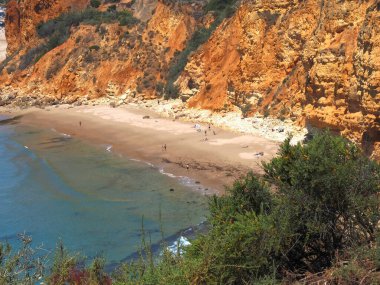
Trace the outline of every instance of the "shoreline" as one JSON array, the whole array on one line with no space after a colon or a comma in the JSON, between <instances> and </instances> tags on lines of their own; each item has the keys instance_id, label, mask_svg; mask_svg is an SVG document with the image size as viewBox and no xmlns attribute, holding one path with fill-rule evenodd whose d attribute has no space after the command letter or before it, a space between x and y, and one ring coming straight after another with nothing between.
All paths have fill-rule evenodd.
<instances>
[{"instance_id":1,"label":"shoreline","mask_svg":"<svg viewBox=\"0 0 380 285\"><path fill-rule=\"evenodd\" d=\"M185 120L170 119L164 114L143 106L134 104L125 105L115 108L102 104L100 105L84 105L75 107L68 105L49 106L43 109L31 108L20 110L14 108L0 107L0 114L11 116L22 116L18 121L22 124L52 129L86 141L92 143L112 146L112 152L124 155L129 159L133 159L154 165L162 173L173 174L178 180L182 177L188 177L197 185L207 189L207 193L221 195L225 193L225 186L230 186L237 179L251 170L258 174L263 174L260 166L262 161L269 161L276 153L280 142L270 140L258 134L241 133L203 123L199 120L200 131L194 128L194 121L189 119ZM162 149L166 143L167 149ZM263 152L263 156L257 155Z\"/></svg>"}]
</instances>

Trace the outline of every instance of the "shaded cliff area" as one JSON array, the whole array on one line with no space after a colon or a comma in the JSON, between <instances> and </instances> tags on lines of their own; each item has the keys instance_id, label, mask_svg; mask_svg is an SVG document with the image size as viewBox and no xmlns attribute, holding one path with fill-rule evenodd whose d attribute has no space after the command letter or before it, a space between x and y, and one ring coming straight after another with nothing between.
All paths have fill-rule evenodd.
<instances>
[{"instance_id":1,"label":"shaded cliff area","mask_svg":"<svg viewBox=\"0 0 380 285\"><path fill-rule=\"evenodd\" d=\"M244 113L292 119L295 123L313 128L327 127L362 145L367 154L380 155L380 39L379 32L380 6L376 0L351 1L331 0L222 1L190 0L177 1L165 0L141 0L99 1L99 6L88 0L43 0L19 1L11 0L7 6L6 31L8 46L8 56L1 66L0 86L4 97L13 92L12 101L29 96L43 98L47 102L74 102L84 97L91 99L111 95L125 95L137 98L179 97L188 102L188 106L223 111L241 109Z\"/></svg>"}]
</instances>

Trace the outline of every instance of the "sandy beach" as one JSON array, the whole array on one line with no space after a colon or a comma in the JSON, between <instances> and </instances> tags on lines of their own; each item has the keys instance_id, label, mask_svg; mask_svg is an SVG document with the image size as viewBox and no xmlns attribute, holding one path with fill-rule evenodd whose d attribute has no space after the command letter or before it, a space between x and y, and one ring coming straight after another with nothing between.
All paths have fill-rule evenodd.
<instances>
[{"instance_id":1,"label":"sandy beach","mask_svg":"<svg viewBox=\"0 0 380 285\"><path fill-rule=\"evenodd\" d=\"M187 176L211 193L223 194L227 185L231 185L235 179L252 170L257 173L261 173L260 162L269 160L276 154L279 143L257 135L236 133L231 131L220 129L208 124L199 124L196 129L194 123L165 118L150 110L127 105L115 108L105 105L72 107L67 105L62 105L58 107L48 107L44 109L33 108L22 110L0 108L0 113L9 116L23 115L18 121L23 124L52 129L92 143L112 146L112 152L122 154L129 158L151 163L165 173L177 176ZM264 156L257 156L261 151ZM166 150L162 147L166 144Z\"/></svg>"}]
</instances>

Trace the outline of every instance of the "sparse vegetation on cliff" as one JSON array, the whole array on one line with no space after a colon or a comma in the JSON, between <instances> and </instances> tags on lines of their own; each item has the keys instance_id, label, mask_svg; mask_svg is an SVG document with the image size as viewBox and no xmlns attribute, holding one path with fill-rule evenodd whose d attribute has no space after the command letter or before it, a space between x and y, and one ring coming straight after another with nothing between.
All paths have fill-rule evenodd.
<instances>
[{"instance_id":1,"label":"sparse vegetation on cliff","mask_svg":"<svg viewBox=\"0 0 380 285\"><path fill-rule=\"evenodd\" d=\"M69 36L71 27L76 26L80 24L99 25L103 23L108 23L117 22L121 25L126 26L131 26L137 24L138 20L128 11L101 12L92 8L88 8L83 11L77 12L71 12L60 15L58 18L42 23L37 27L37 31L40 38L45 39L44 43L36 47L31 49L24 55L20 59L20 69L25 69L40 59L44 54L65 42Z\"/></svg>"},{"instance_id":2,"label":"sparse vegetation on cliff","mask_svg":"<svg viewBox=\"0 0 380 285\"><path fill-rule=\"evenodd\" d=\"M167 89L174 89L174 83L178 77L184 69L188 61L190 54L196 50L209 39L212 33L220 24L226 17L230 17L235 10L235 6L236 0L229 0L225 1L221 0L212 0L205 7L205 12L213 12L215 15L215 19L209 28L202 27L195 31L193 35L189 40L187 44L185 49L177 54L172 60L169 69L167 77ZM171 95L168 96L169 98L177 98L179 94L175 97Z\"/></svg>"},{"instance_id":3,"label":"sparse vegetation on cliff","mask_svg":"<svg viewBox=\"0 0 380 285\"><path fill-rule=\"evenodd\" d=\"M129 264L122 264L111 277L114 284L276 284L282 281L291 282L302 279L303 282L324 281L336 284L351 284L356 280L362 284L378 284L379 276L379 230L378 226L380 219L379 200L380 184L380 165L364 156L358 148L341 137L333 136L326 132L316 135L308 144L291 146L289 139L282 144L277 157L262 166L266 174L260 178L251 173L236 182L228 190L228 195L220 197L215 196L210 199L209 232L193 240L191 245L183 249L184 255L173 254L164 248L163 253L158 259L154 258L147 243L143 239L141 259ZM62 284L66 282L78 284L106 284L112 280L104 273L104 261L98 259L88 268L83 267L59 245L52 269L48 270L51 284ZM5 266L11 266L10 272L14 272L8 255L3 256L0 263L0 272L4 272Z\"/></svg>"}]
</instances>

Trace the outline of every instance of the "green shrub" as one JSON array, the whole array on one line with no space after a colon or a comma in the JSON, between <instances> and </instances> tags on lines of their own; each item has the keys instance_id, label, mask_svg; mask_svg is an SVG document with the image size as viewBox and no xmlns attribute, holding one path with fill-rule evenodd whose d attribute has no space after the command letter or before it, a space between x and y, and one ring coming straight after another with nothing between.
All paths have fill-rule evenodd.
<instances>
[{"instance_id":1,"label":"green shrub","mask_svg":"<svg viewBox=\"0 0 380 285\"><path fill-rule=\"evenodd\" d=\"M126 11L120 11L117 16L119 23L122 26L132 26L138 23L138 20L135 18L133 16L130 11L124 10Z\"/></svg>"},{"instance_id":2,"label":"green shrub","mask_svg":"<svg viewBox=\"0 0 380 285\"><path fill-rule=\"evenodd\" d=\"M97 45L93 45L89 47L89 50L93 50L97 51L101 48Z\"/></svg>"},{"instance_id":3,"label":"green shrub","mask_svg":"<svg viewBox=\"0 0 380 285\"><path fill-rule=\"evenodd\" d=\"M98 8L99 7L101 3L100 0L91 0L90 2L90 6L94 8Z\"/></svg>"},{"instance_id":4,"label":"green shrub","mask_svg":"<svg viewBox=\"0 0 380 285\"><path fill-rule=\"evenodd\" d=\"M9 244L0 243L0 285L17 284L23 284L27 285L36 284L44 272L43 260L47 257L31 246L32 240L29 236L21 235L18 237L22 244L18 250L13 250Z\"/></svg>"},{"instance_id":5,"label":"green shrub","mask_svg":"<svg viewBox=\"0 0 380 285\"><path fill-rule=\"evenodd\" d=\"M275 264L272 257L278 252L281 245L281 241L278 237L278 230L275 226L272 216L268 215L255 214L254 212L247 212L244 214L235 214L233 220L221 222L222 224L215 224L210 232L206 235L197 239L188 250L184 258L201 260L200 266L195 273L196 276L202 271L200 284L254 284L261 279L270 277L271 273L276 272Z\"/></svg>"},{"instance_id":6,"label":"green shrub","mask_svg":"<svg viewBox=\"0 0 380 285\"><path fill-rule=\"evenodd\" d=\"M112 5L107 8L107 12L113 13L111 12L116 12L116 7L117 9L116 5Z\"/></svg>"},{"instance_id":7,"label":"green shrub","mask_svg":"<svg viewBox=\"0 0 380 285\"><path fill-rule=\"evenodd\" d=\"M270 193L268 185L254 176L254 175L251 171L247 176L234 182L233 186L227 189L227 195L223 196L213 196L209 201L210 218L209 219L210 223L214 225L233 222L236 214L244 214L250 212L257 214L268 214L272 211L273 203L274 203L273 198Z\"/></svg>"},{"instance_id":8,"label":"green shrub","mask_svg":"<svg viewBox=\"0 0 380 285\"><path fill-rule=\"evenodd\" d=\"M65 248L62 242L59 242L56 248L52 266L47 280L49 284L64 284L70 279L71 275L77 267L79 262L79 257L74 255L74 256L70 254Z\"/></svg>"},{"instance_id":9,"label":"green shrub","mask_svg":"<svg viewBox=\"0 0 380 285\"><path fill-rule=\"evenodd\" d=\"M166 85L165 92L165 99L175 99L179 97L180 93L179 87L173 83L169 83Z\"/></svg>"},{"instance_id":10,"label":"green shrub","mask_svg":"<svg viewBox=\"0 0 380 285\"><path fill-rule=\"evenodd\" d=\"M350 284L354 282L369 284L378 284L378 269L380 265L379 236L380 206L380 165L364 156L355 145L340 137L324 132L316 135L306 144L290 145L290 138L282 144L277 156L263 165L265 175L259 179L251 173L234 183L226 196L210 198L209 231L193 240L191 245L183 249L184 255L173 254L165 250L164 244L162 254L155 259L149 246L143 238L140 258L128 264L122 264L114 274L113 280L116 285L140 284L275 284L284 281L294 282L306 273L319 273L329 268L331 274L317 277L329 284ZM67 279L71 267L85 276L86 283L73 284L109 284L110 280L103 271L104 261L98 259L91 267L79 270L74 259L70 260L63 249L59 248L52 271L51 276L70 283L74 279ZM0 263L0 274L4 266ZM345 267L339 262L345 260ZM0 246L0 258L3 251Z\"/></svg>"},{"instance_id":11,"label":"green shrub","mask_svg":"<svg viewBox=\"0 0 380 285\"><path fill-rule=\"evenodd\" d=\"M364 244L370 244L375 238L375 233L380 217L379 207L380 175L379 163L371 161L362 154L358 147L342 138L325 132L315 136L308 144L292 146L289 139L280 147L279 156L273 159L270 163L264 164L266 179L278 187L281 199L278 209L279 215L287 216L289 220L287 230L294 236L288 239L289 255L288 260L284 261L284 267L290 270L320 271L331 265L337 252Z\"/></svg>"}]
</instances>

